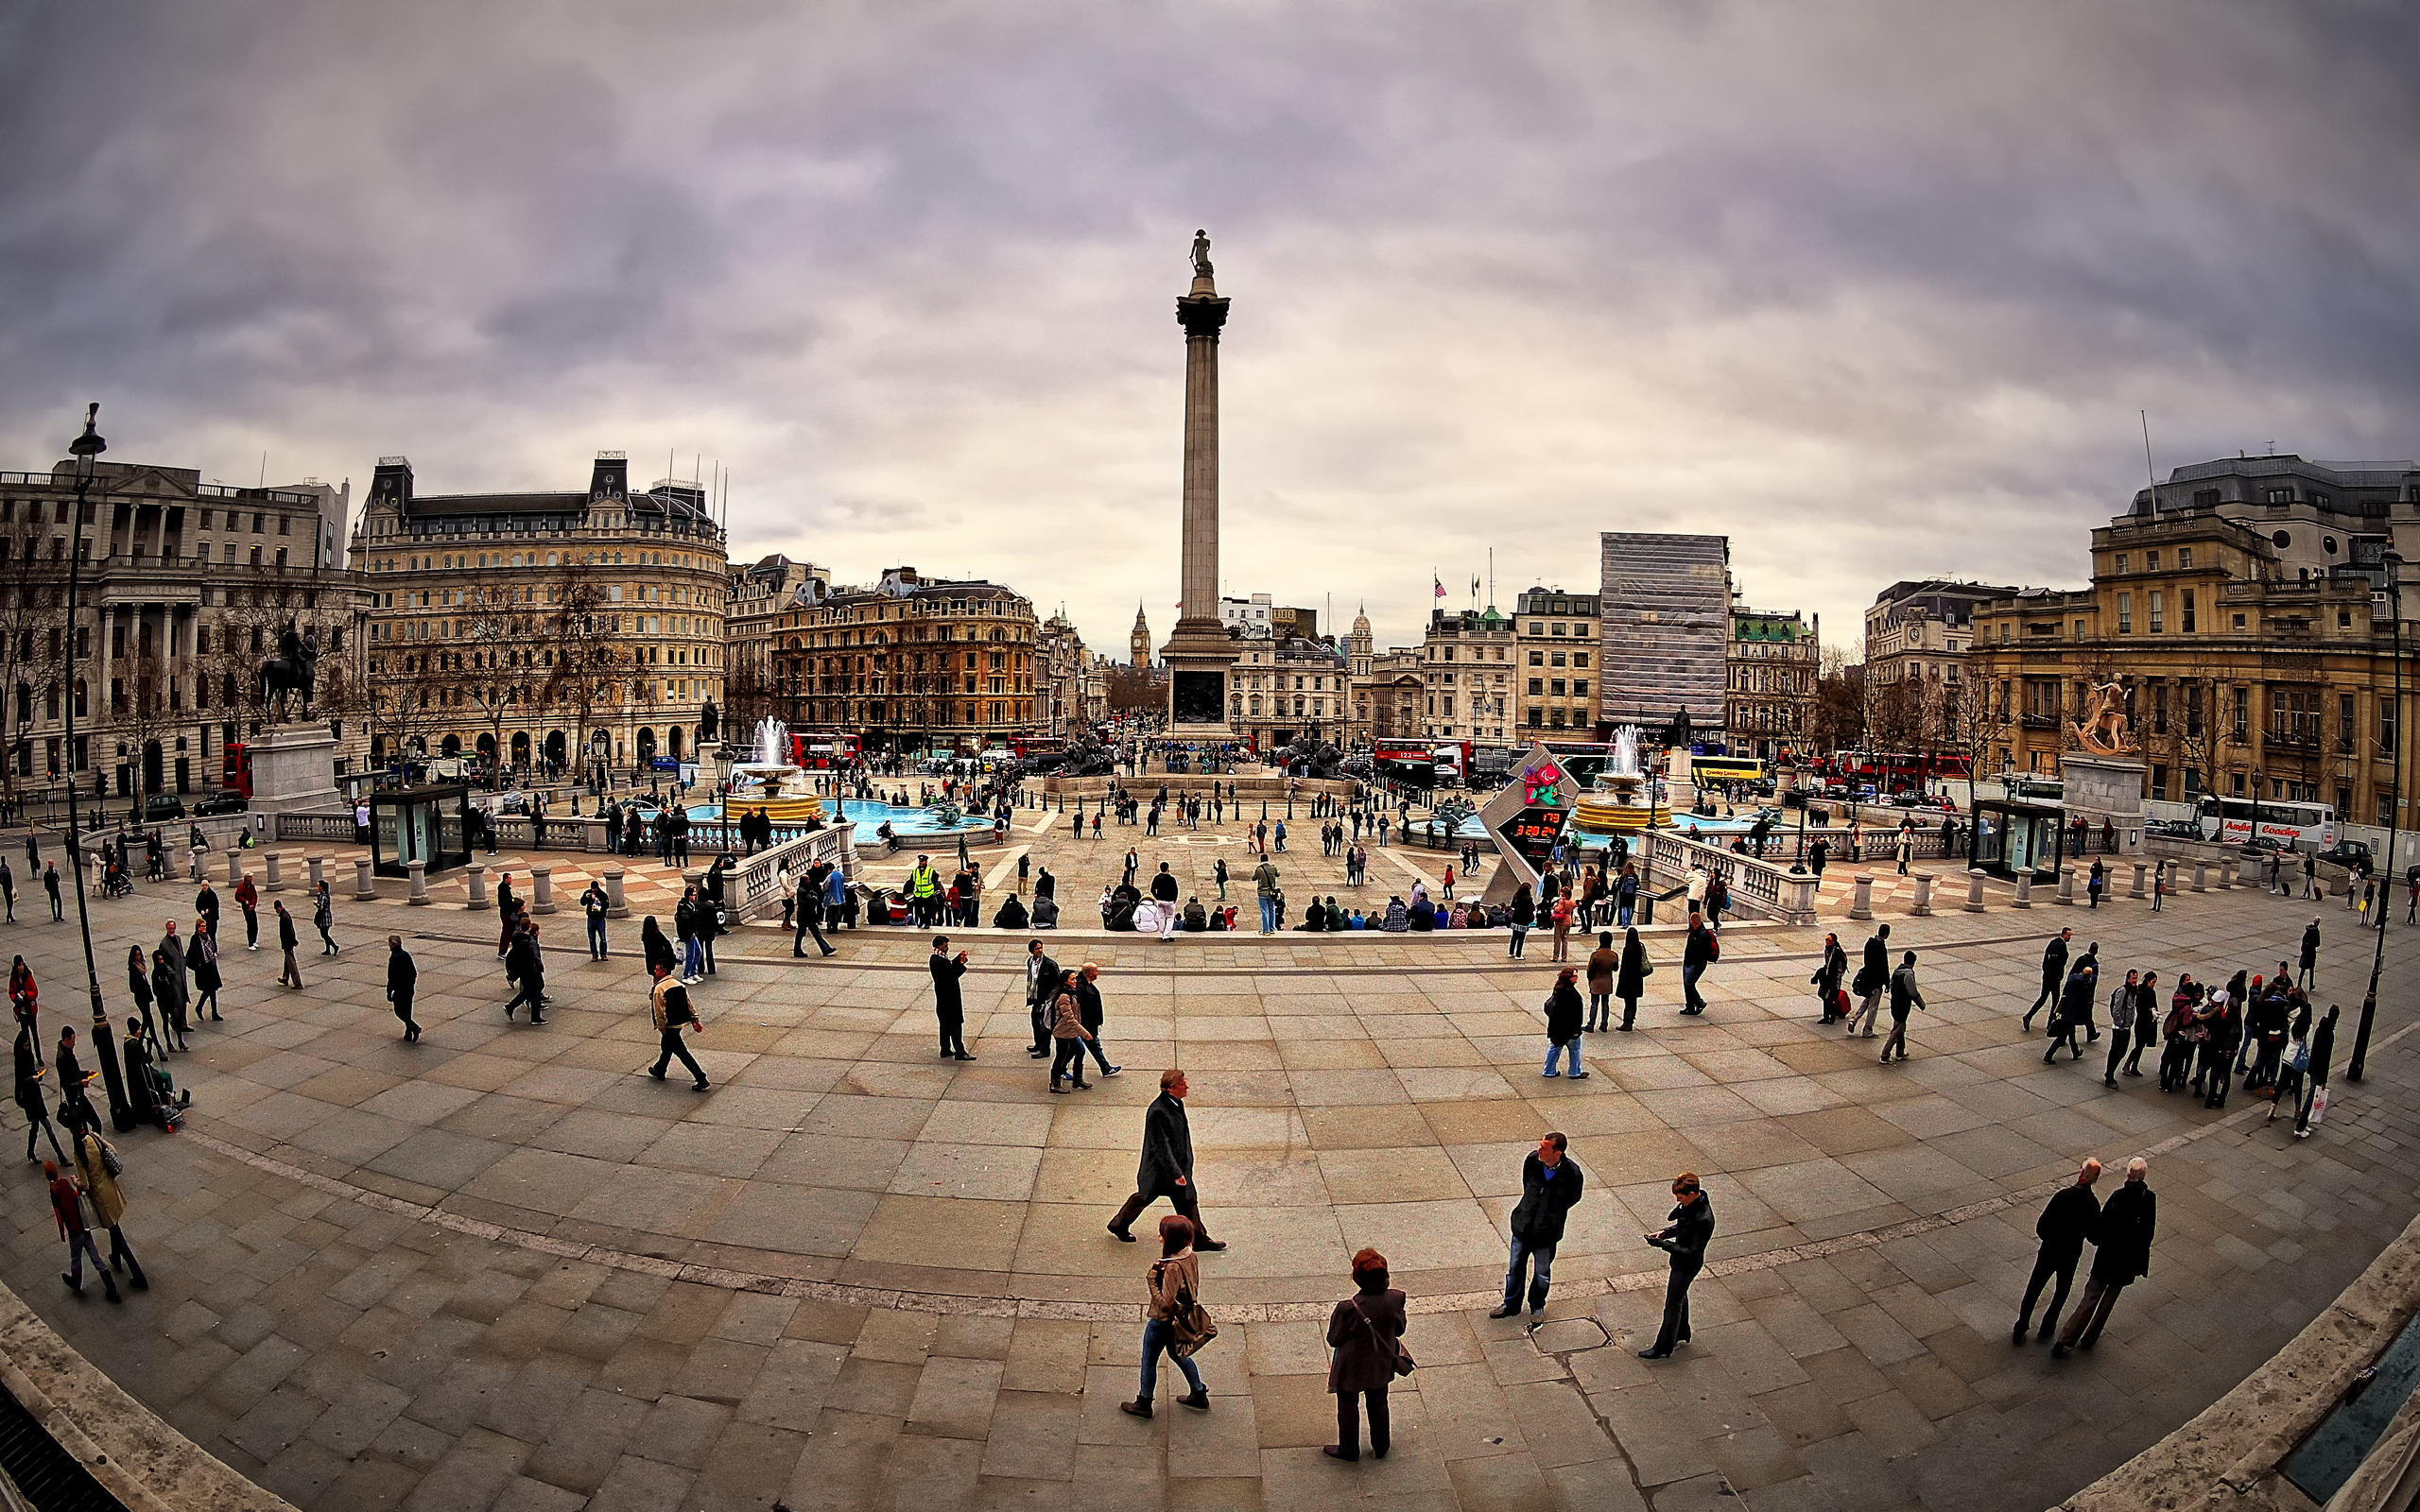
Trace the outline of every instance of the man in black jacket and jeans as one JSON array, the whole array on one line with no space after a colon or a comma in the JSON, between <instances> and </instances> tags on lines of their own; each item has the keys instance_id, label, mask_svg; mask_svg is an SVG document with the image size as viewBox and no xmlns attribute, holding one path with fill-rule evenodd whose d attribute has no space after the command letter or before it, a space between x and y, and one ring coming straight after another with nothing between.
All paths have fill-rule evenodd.
<instances>
[{"instance_id":1,"label":"man in black jacket and jeans","mask_svg":"<svg viewBox=\"0 0 2420 1512\"><path fill-rule=\"evenodd\" d=\"M2036 1232L2041 1244L2012 1335L2012 1344L2023 1345L2034 1307L2046 1284L2055 1277L2056 1285L2047 1311L2043 1314L2037 1338L2048 1339L2056 1330L2084 1245L2098 1224L2101 1208L2092 1190L2103 1167L2096 1158L2084 1160L2075 1182L2053 1196L2037 1220Z\"/></svg>"},{"instance_id":2,"label":"man in black jacket and jeans","mask_svg":"<svg viewBox=\"0 0 2420 1512\"><path fill-rule=\"evenodd\" d=\"M1671 1184L1675 1204L1664 1229L1644 1236L1649 1243L1667 1251L1670 1260L1665 1313L1657 1340L1650 1349L1638 1352L1641 1359L1668 1358L1676 1347L1691 1340L1686 1291L1703 1265L1705 1250L1716 1228L1709 1200L1703 1193L1701 1180L1695 1173L1684 1172Z\"/></svg>"},{"instance_id":3,"label":"man in black jacket and jeans","mask_svg":"<svg viewBox=\"0 0 2420 1512\"><path fill-rule=\"evenodd\" d=\"M1567 1140L1561 1132L1548 1132L1524 1161L1521 1197L1511 1216L1510 1260L1502 1305L1489 1315L1495 1318L1512 1317L1520 1312L1525 1267L1529 1270L1528 1297L1531 1329L1541 1323L1548 1293L1555 1250L1564 1235L1566 1214L1583 1196L1584 1176L1576 1161L1566 1157Z\"/></svg>"},{"instance_id":4,"label":"man in black jacket and jeans","mask_svg":"<svg viewBox=\"0 0 2420 1512\"><path fill-rule=\"evenodd\" d=\"M1184 1100L1189 1091L1184 1071L1170 1067L1161 1074L1162 1094L1148 1107L1135 1191L1106 1227L1121 1242L1133 1243L1131 1224L1153 1199L1164 1196L1194 1225L1196 1251L1221 1252L1228 1245L1210 1238L1201 1217L1193 1176L1193 1154Z\"/></svg>"},{"instance_id":5,"label":"man in black jacket and jeans","mask_svg":"<svg viewBox=\"0 0 2420 1512\"><path fill-rule=\"evenodd\" d=\"M2032 1005L2024 1013L2021 1023L2030 1032L2032 1017L2047 1005L2055 1011L2066 978L2072 931L2064 928L2048 945L2043 957L2041 990Z\"/></svg>"}]
</instances>

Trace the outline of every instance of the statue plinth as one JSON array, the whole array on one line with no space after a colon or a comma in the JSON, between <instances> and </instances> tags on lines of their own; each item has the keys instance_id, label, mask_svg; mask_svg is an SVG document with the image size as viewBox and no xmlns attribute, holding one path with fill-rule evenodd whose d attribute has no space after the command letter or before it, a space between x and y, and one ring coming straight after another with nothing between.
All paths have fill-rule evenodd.
<instances>
[{"instance_id":1,"label":"statue plinth","mask_svg":"<svg viewBox=\"0 0 2420 1512\"><path fill-rule=\"evenodd\" d=\"M2118 854L2141 855L2144 825L2145 764L2129 756L2076 751L2062 756L2063 805L2070 817L2083 817L2097 835L2105 821L2116 831Z\"/></svg>"},{"instance_id":2,"label":"statue plinth","mask_svg":"<svg viewBox=\"0 0 2420 1512\"><path fill-rule=\"evenodd\" d=\"M324 724L268 726L247 743L252 786L249 813L268 814L336 808L343 802L333 779L336 741Z\"/></svg>"}]
</instances>

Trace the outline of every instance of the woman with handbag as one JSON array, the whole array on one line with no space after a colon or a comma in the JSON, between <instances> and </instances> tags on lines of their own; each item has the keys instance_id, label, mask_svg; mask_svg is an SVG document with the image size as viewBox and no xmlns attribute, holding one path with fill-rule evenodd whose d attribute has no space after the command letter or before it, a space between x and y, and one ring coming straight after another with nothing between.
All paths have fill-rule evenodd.
<instances>
[{"instance_id":1,"label":"woman with handbag","mask_svg":"<svg viewBox=\"0 0 2420 1512\"><path fill-rule=\"evenodd\" d=\"M124 1267L133 1290L147 1291L147 1279L123 1234L121 1225L127 1203L118 1180L124 1167L113 1146L101 1137L96 1128L88 1123L76 1137L78 1181L84 1193L94 1227L107 1228L111 1235L109 1268Z\"/></svg>"},{"instance_id":2,"label":"woman with handbag","mask_svg":"<svg viewBox=\"0 0 2420 1512\"><path fill-rule=\"evenodd\" d=\"M1166 1350L1175 1361L1193 1391L1176 1400L1179 1404L1206 1411L1210 1406L1208 1395L1191 1355L1217 1332L1199 1301L1199 1260L1193 1248L1195 1226L1184 1216L1170 1213L1158 1222L1164 1255L1152 1264L1146 1278L1150 1299L1142 1342L1139 1393L1135 1401L1119 1403L1122 1413L1145 1418L1152 1418L1160 1352Z\"/></svg>"},{"instance_id":3,"label":"woman with handbag","mask_svg":"<svg viewBox=\"0 0 2420 1512\"><path fill-rule=\"evenodd\" d=\"M1323 1455L1347 1462L1358 1460L1361 1404L1366 1400L1373 1456L1384 1459L1392 1447L1388 1389L1395 1376L1410 1374L1415 1364L1399 1343L1407 1324L1405 1293L1390 1287L1388 1263L1380 1252L1364 1247L1352 1258L1352 1276L1357 1295L1336 1304L1325 1335L1333 1352L1327 1389L1337 1397L1338 1442L1322 1448Z\"/></svg>"},{"instance_id":4,"label":"woman with handbag","mask_svg":"<svg viewBox=\"0 0 2420 1512\"><path fill-rule=\"evenodd\" d=\"M1622 1032L1633 1031L1639 999L1643 994L1643 978L1654 970L1635 927L1626 926L1625 941L1615 985L1615 994L1623 1004L1622 1021L1617 1027Z\"/></svg>"}]
</instances>

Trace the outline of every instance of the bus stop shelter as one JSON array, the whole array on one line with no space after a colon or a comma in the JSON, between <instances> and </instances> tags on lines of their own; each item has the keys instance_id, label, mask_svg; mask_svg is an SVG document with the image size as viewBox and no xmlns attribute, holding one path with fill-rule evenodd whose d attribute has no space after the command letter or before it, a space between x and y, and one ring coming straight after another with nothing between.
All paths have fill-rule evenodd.
<instances>
[{"instance_id":1,"label":"bus stop shelter","mask_svg":"<svg viewBox=\"0 0 2420 1512\"><path fill-rule=\"evenodd\" d=\"M427 875L468 864L471 858L468 818L470 787L466 784L454 783L380 790L370 794L372 868L377 876L406 877L408 862L421 861Z\"/></svg>"},{"instance_id":2,"label":"bus stop shelter","mask_svg":"<svg viewBox=\"0 0 2420 1512\"><path fill-rule=\"evenodd\" d=\"M2055 882L2064 860L2066 812L2060 806L2012 799L1977 799L1969 828L1968 859L1970 866L2012 882L2021 875Z\"/></svg>"}]
</instances>

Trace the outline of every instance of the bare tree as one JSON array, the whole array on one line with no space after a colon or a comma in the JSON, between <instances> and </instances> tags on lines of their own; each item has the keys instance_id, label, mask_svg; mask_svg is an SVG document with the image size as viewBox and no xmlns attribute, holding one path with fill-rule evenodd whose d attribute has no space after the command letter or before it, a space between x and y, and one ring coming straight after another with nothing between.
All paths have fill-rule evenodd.
<instances>
[{"instance_id":1,"label":"bare tree","mask_svg":"<svg viewBox=\"0 0 2420 1512\"><path fill-rule=\"evenodd\" d=\"M1826 752L1856 748L1864 742L1866 732L1863 688L1864 675L1859 644L1824 647L1811 707L1811 734L1817 747Z\"/></svg>"},{"instance_id":2,"label":"bare tree","mask_svg":"<svg viewBox=\"0 0 2420 1512\"><path fill-rule=\"evenodd\" d=\"M1993 749L2007 738L2011 721L2008 709L1995 699L1990 685L1973 680L1945 688L1939 721L1943 748L1965 760L1969 814L1974 811L1976 776L1985 765Z\"/></svg>"},{"instance_id":3,"label":"bare tree","mask_svg":"<svg viewBox=\"0 0 2420 1512\"><path fill-rule=\"evenodd\" d=\"M38 557L44 532L35 518L36 507L27 504L24 522L10 520L0 531L0 696L5 696L6 714L18 731L28 731L37 719L56 718L64 667L63 571ZM30 745L21 753L12 740L1 767L11 795L31 768Z\"/></svg>"},{"instance_id":4,"label":"bare tree","mask_svg":"<svg viewBox=\"0 0 2420 1512\"><path fill-rule=\"evenodd\" d=\"M543 702L564 711L573 718L576 749L585 750L597 713L617 710L633 683L634 660L620 632L618 617L610 610L605 591L589 573L567 568L548 590L548 603L540 627Z\"/></svg>"},{"instance_id":5,"label":"bare tree","mask_svg":"<svg viewBox=\"0 0 2420 1512\"><path fill-rule=\"evenodd\" d=\"M480 711L490 733L492 790L500 789L507 755L501 728L512 711L527 706L540 684L533 608L511 585L482 585L467 591L457 623L460 663L458 684L462 697Z\"/></svg>"}]
</instances>

